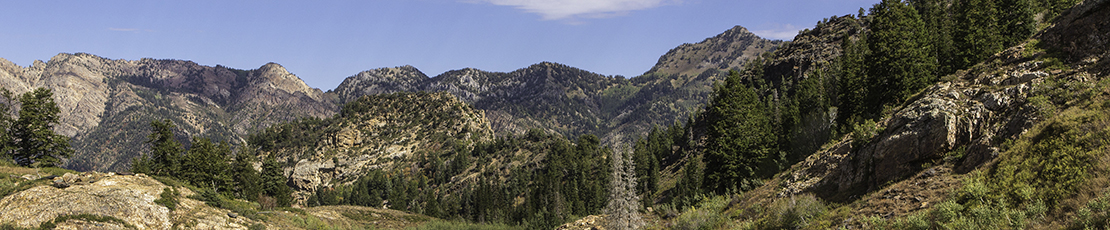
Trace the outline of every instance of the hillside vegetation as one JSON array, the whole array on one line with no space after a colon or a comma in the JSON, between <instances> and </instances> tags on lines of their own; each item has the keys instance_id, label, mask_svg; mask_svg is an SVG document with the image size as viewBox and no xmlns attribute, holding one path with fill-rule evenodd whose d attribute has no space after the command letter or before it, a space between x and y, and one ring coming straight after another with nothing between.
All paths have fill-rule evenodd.
<instances>
[{"instance_id":1,"label":"hillside vegetation","mask_svg":"<svg viewBox=\"0 0 1110 230\"><path fill-rule=\"evenodd\" d=\"M1103 1L1086 1L1064 11L1075 2L975 1L884 1L871 8L868 15L852 21L856 32L842 36L842 54L828 62L819 62L801 77L784 76L771 65L752 66L722 82L705 111L688 123L653 133L639 145L648 153L658 153L659 144L672 146L670 154L636 154L648 158L684 160L661 160L659 177L648 172L643 178L656 178L657 215L664 218L660 226L683 228L741 228L746 229L811 228L977 229L986 228L1098 228L1106 226L1104 167L1106 132L1104 101L1110 96L1105 79L1106 68L1107 4ZM805 119L832 113L836 119L814 126ZM815 30L844 23L844 17L821 21ZM915 33L929 27L952 33ZM682 132L691 132L693 139L672 139ZM789 56L784 45L771 58ZM805 145L815 137L830 137L813 145ZM827 82L807 86L806 81ZM815 149L797 152L798 147Z\"/></svg>"},{"instance_id":2,"label":"hillside vegetation","mask_svg":"<svg viewBox=\"0 0 1110 230\"><path fill-rule=\"evenodd\" d=\"M855 14L826 18L788 42L762 40L739 27L699 43L680 46L661 58L657 67L638 77L605 76L555 63L542 63L504 74L465 68L429 78L411 66L370 70L348 78L338 89L324 93L306 87L274 63L247 71L169 61L113 61L88 55L63 55L51 64L77 70L110 65L128 66L102 79L125 97L112 97L107 118L92 123L63 123L82 113L64 112L50 103L50 90L17 84L21 102L4 93L2 148L5 158L0 170L0 208L5 228L106 225L199 228L272 228L583 229L592 227L666 229L1081 229L1110 227L1110 157L1105 146L1110 140L1110 4L1105 0L927 0L913 1L885 0ZM133 154L89 155L82 144L100 135L74 134L76 154L66 162L68 133L81 128L106 129L124 123L146 130L108 138L131 144ZM99 162L130 155L135 158L110 167L128 166L130 173L79 173L48 167L58 163L104 167ZM145 73L158 63L207 73L140 74L128 79L124 73ZM38 76L44 67L21 68L18 75L2 65L5 76ZM276 88L254 87L275 82L289 83ZM283 111L307 107L307 112Z\"/></svg>"}]
</instances>

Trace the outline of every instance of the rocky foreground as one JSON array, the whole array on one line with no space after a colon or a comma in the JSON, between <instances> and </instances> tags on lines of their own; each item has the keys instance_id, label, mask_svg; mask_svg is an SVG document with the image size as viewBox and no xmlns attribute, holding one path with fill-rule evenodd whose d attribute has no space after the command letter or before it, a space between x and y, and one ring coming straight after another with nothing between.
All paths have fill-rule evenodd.
<instances>
[{"instance_id":1,"label":"rocky foreground","mask_svg":"<svg viewBox=\"0 0 1110 230\"><path fill-rule=\"evenodd\" d=\"M25 228L39 227L43 222L51 222L61 216L70 216L82 214L113 217L125 223L111 221L103 222L78 219L70 219L60 223L55 223L60 229L116 229L132 226L139 229L168 229L175 226L199 229L246 229L253 221L242 217L234 218L225 210L210 207L200 201L185 198L193 193L186 188L177 188L181 192L176 210L172 211L165 206L155 203L167 186L157 180L145 175L119 175L112 173L85 173L81 175L67 173L63 176L54 178L54 186L42 185L15 193L0 200L0 223L10 224ZM23 179L35 178L34 175Z\"/></svg>"}]
</instances>

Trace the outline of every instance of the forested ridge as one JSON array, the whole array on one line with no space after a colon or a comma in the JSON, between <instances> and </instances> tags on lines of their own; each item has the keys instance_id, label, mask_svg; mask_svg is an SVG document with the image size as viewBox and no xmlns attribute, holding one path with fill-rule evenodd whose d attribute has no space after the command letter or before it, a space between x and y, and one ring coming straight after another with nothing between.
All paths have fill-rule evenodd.
<instances>
[{"instance_id":1,"label":"forested ridge","mask_svg":"<svg viewBox=\"0 0 1110 230\"><path fill-rule=\"evenodd\" d=\"M693 229L815 229L840 228L953 229L1004 228L1094 228L1110 226L1110 194L1105 192L1105 143L1110 140L1110 124L1104 115L1110 108L1110 82L1105 80L1106 60L1078 56L1076 37L1051 37L1064 29L1086 28L1102 32L1098 19L1110 3L1088 0L1081 16L1069 11L1079 0L884 0L853 15L827 18L770 52L763 53L714 83L707 103L677 121L655 124L648 132L608 146L594 133L575 136L538 128L511 135L491 132L485 113L449 93L399 92L348 98L335 117L303 119L277 124L250 134L241 146L196 136L180 144L173 119L151 121L146 151L131 162L131 172L154 176L172 185L158 202L173 210L178 186L197 192L192 198L263 221L267 211L347 205L397 210L479 227L549 229L590 216L608 214L608 226ZM59 109L50 101L50 90L40 89L17 97L3 90L0 144L6 161L26 167L53 167L72 152L65 138L50 131ZM931 146L930 132L946 132L938 150L913 156L869 155L899 136L922 137L914 145ZM629 85L598 90L601 105L619 104L651 92ZM932 102L959 108L985 108L991 112L967 109L951 113ZM947 183L927 191L907 183ZM659 80L656 74L608 82ZM906 127L935 121L948 122L924 128ZM897 172L865 171L881 169L890 161ZM978 129L1005 130L993 137ZM856 172L839 166L866 165ZM637 113L616 119L645 116ZM702 75L719 74L711 68Z\"/></svg>"}]
</instances>

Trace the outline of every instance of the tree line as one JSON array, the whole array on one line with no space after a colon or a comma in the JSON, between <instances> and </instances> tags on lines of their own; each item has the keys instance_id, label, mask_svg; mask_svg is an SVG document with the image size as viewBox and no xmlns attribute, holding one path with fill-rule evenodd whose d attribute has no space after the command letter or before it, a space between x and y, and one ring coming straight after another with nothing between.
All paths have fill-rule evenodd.
<instances>
[{"instance_id":1,"label":"tree line","mask_svg":"<svg viewBox=\"0 0 1110 230\"><path fill-rule=\"evenodd\" d=\"M213 143L209 138L192 137L189 148L185 148L175 139L174 132L176 125L169 119L152 121L150 125L152 130L147 142L151 147L149 152L133 159L131 163L131 171L135 173L143 173L154 176L174 178L211 193L258 202L265 208L286 207L292 204L292 190L286 183L289 179L284 176L282 166L271 156L262 161L261 172L253 167L258 157L255 151L248 145L240 146L237 151L233 152L230 144L226 142Z\"/></svg>"},{"instance_id":2,"label":"tree line","mask_svg":"<svg viewBox=\"0 0 1110 230\"><path fill-rule=\"evenodd\" d=\"M582 135L574 143L559 134L549 134L539 130L531 130L523 135L498 138L494 140L475 143L473 147L440 152L421 153L416 156L416 168L371 171L360 177L350 185L317 188L315 193L309 197L307 205L355 205L387 208L418 213L445 219L462 219L474 222L512 224L538 229L552 228L573 219L602 212L608 199L611 168L608 160L614 151L601 145L599 138L593 135ZM504 162L508 161L519 162L520 168L511 169L511 173L503 174L499 168L485 168L495 161ZM516 158L518 153L545 157L539 162L528 165ZM473 174L474 179L464 179Z\"/></svg>"}]
</instances>

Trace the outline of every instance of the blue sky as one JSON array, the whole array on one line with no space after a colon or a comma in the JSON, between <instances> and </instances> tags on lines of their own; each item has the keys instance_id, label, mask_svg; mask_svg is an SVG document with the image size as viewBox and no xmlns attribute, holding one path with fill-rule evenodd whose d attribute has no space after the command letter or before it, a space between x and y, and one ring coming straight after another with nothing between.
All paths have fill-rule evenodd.
<instances>
[{"instance_id":1,"label":"blue sky","mask_svg":"<svg viewBox=\"0 0 1110 230\"><path fill-rule=\"evenodd\" d=\"M314 87L326 90L335 88L346 77L374 68L412 65L431 77L450 70L470 67L490 71L510 71L545 61L561 63L606 75L636 76L651 68L662 54L681 44L699 42L737 25L743 26L763 37L788 40L800 30L811 27L823 18L856 13L860 7L868 8L879 0L465 0L272 1L5 1L0 8L0 57L26 67L36 60L47 60L58 53L85 52L113 59L133 60L143 58L191 60L203 65L221 65L242 69L253 69L269 62L279 63Z\"/></svg>"}]
</instances>

